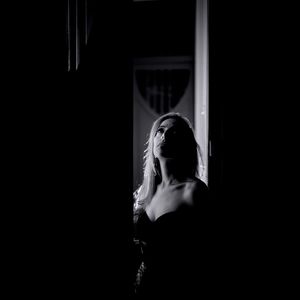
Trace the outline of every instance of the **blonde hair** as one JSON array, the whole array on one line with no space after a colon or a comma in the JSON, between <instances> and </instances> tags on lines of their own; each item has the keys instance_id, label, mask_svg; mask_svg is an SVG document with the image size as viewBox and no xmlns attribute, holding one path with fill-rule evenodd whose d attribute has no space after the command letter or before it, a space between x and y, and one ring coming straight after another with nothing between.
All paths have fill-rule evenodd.
<instances>
[{"instance_id":1,"label":"blonde hair","mask_svg":"<svg viewBox=\"0 0 300 300\"><path fill-rule=\"evenodd\" d=\"M187 143L186 147L191 147L187 151L190 151L185 163L188 167L189 174L190 176L199 177L199 158L202 160L201 150L195 138L194 131L188 119L182 116L178 113L171 112L161 116L154 122L150 131L149 137L147 143L146 142L147 147L145 151L144 160L144 168L143 181L141 185L134 193L134 208L135 212L145 209L146 205L151 202L152 198L156 191L158 185L160 181L159 169L157 165L156 159L153 153L153 143L155 135L161 123L167 119L173 118L181 122L183 127L187 128L187 136L189 140L189 143Z\"/></svg>"}]
</instances>

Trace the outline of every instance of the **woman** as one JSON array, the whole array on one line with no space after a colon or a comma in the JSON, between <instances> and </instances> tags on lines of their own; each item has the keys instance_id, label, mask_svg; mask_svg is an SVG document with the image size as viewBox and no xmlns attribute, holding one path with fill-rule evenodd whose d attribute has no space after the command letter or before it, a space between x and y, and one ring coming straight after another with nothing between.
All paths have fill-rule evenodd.
<instances>
[{"instance_id":1,"label":"woman","mask_svg":"<svg viewBox=\"0 0 300 300\"><path fill-rule=\"evenodd\" d=\"M186 299L187 295L201 294L201 280L204 269L201 258L201 250L203 246L203 237L201 223L204 219L203 213L207 202L208 190L206 184L198 178L200 150L189 121L177 113L169 113L160 117L153 123L144 157L144 176L143 183L134 194L134 209L135 243L139 250L139 261L135 284L135 292L137 297L143 298L150 298L154 296L164 296L169 297L183 295Z\"/></svg>"}]
</instances>

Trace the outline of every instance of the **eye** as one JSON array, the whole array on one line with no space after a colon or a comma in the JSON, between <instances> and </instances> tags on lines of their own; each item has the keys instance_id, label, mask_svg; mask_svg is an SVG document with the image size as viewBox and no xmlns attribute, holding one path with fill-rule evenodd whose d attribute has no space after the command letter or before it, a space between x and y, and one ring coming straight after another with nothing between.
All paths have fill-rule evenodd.
<instances>
[{"instance_id":1,"label":"eye","mask_svg":"<svg viewBox=\"0 0 300 300\"><path fill-rule=\"evenodd\" d=\"M176 136L180 133L178 128L177 127L173 127L169 129L169 134L172 136Z\"/></svg>"},{"instance_id":2,"label":"eye","mask_svg":"<svg viewBox=\"0 0 300 300\"><path fill-rule=\"evenodd\" d=\"M178 130L177 129L173 129L172 132L173 135L177 135L178 134Z\"/></svg>"},{"instance_id":3,"label":"eye","mask_svg":"<svg viewBox=\"0 0 300 300\"><path fill-rule=\"evenodd\" d=\"M157 132L156 130L156 135L159 134L163 134L163 128L159 127L161 128L158 128Z\"/></svg>"}]
</instances>

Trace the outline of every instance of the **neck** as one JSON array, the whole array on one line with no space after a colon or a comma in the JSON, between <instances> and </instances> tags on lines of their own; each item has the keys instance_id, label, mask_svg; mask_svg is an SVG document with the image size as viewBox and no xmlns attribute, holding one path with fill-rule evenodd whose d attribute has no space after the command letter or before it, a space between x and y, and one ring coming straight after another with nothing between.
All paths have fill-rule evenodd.
<instances>
[{"instance_id":1,"label":"neck","mask_svg":"<svg viewBox=\"0 0 300 300\"><path fill-rule=\"evenodd\" d=\"M185 169L184 170L184 165L183 163L179 163L177 160L173 159L160 159L161 178L162 178L161 184L164 186L172 185L184 182L190 180L191 178L187 173Z\"/></svg>"}]
</instances>

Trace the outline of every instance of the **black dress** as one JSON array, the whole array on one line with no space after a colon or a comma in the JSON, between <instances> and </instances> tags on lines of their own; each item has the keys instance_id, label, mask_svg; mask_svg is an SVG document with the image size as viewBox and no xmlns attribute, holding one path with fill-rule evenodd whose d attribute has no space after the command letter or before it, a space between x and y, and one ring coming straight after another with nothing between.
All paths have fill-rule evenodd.
<instances>
[{"instance_id":1,"label":"black dress","mask_svg":"<svg viewBox=\"0 0 300 300\"><path fill-rule=\"evenodd\" d=\"M207 285L209 280L207 271L209 262L207 250L207 231L206 216L207 199L203 199L202 204L198 209L185 207L173 212L167 213L161 216L153 222L148 217L145 211L141 212L135 224L135 237L136 245L139 249L139 265L136 276L135 287L135 294L137 299L146 299L154 297L167 297L166 299L173 297L183 297L186 299L193 299L206 293Z\"/></svg>"}]
</instances>

